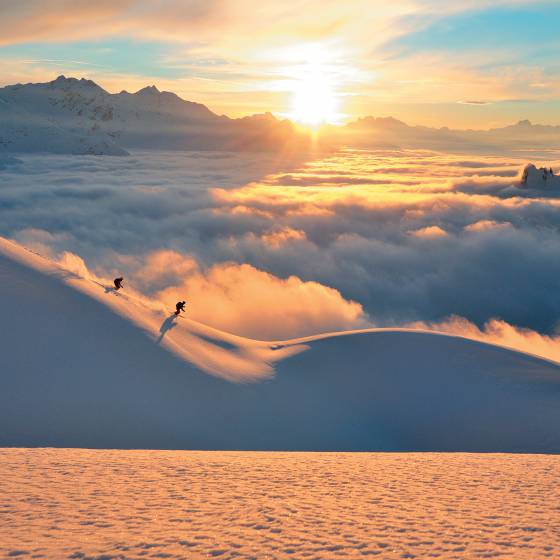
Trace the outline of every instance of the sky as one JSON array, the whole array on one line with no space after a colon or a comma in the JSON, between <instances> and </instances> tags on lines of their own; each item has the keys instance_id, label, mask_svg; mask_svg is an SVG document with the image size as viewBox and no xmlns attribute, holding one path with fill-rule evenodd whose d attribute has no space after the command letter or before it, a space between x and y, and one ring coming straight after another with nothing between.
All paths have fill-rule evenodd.
<instances>
[{"instance_id":1,"label":"sky","mask_svg":"<svg viewBox=\"0 0 560 560\"><path fill-rule=\"evenodd\" d=\"M209 106L215 112L235 117L266 111L312 124L323 120L340 124L364 115L393 116L412 124L466 128L488 128L527 119L547 124L560 124L560 4L556 1L466 0L460 3L437 0L408 0L400 1L354 0L347 2L324 0L261 2L254 0L100 0L94 3L82 0L1 0L0 5L0 85L51 80L59 75L91 78L110 91L137 90L149 84Z\"/></svg>"}]
</instances>

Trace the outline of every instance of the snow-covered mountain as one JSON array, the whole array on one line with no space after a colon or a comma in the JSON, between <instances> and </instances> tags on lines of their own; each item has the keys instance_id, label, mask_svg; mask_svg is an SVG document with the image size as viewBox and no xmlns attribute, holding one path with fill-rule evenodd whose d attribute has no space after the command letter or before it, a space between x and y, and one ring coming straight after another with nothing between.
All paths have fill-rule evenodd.
<instances>
[{"instance_id":1,"label":"snow-covered mountain","mask_svg":"<svg viewBox=\"0 0 560 560\"><path fill-rule=\"evenodd\" d=\"M297 132L290 122L278 120L269 114L236 119L216 115L203 105L183 100L173 93L160 91L154 86L146 87L133 94L123 91L117 94L110 94L91 80L60 77L48 83L11 85L0 89L0 152L40 152L123 155L131 148L178 150L192 149L235 150L280 150L289 144L292 150L307 144L308 139Z\"/></svg>"},{"instance_id":2,"label":"snow-covered mountain","mask_svg":"<svg viewBox=\"0 0 560 560\"><path fill-rule=\"evenodd\" d=\"M543 167L538 168L533 164L530 163L525 166L520 180L518 186L523 189L533 190L545 193L555 192L560 192L560 176L556 175L552 169Z\"/></svg>"},{"instance_id":3,"label":"snow-covered mountain","mask_svg":"<svg viewBox=\"0 0 560 560\"><path fill-rule=\"evenodd\" d=\"M0 237L0 328L0 426L0 446L51 446L74 447L335 450L438 450L560 452L560 365L521 353L459 337L410 330L382 329L330 334L280 342L261 342L228 334L173 314L134 293L130 285L117 294L106 280L77 274Z\"/></svg>"},{"instance_id":4,"label":"snow-covered mountain","mask_svg":"<svg viewBox=\"0 0 560 560\"><path fill-rule=\"evenodd\" d=\"M201 104L184 100L170 92L161 92L154 86L146 87L135 93L121 92L112 95L91 80L60 76L51 82L10 85L0 89L0 152L50 152L59 153L125 155L128 149L203 150L299 151L317 145L317 141L287 120L279 120L269 113L236 119L217 115ZM560 143L560 126L534 125L528 121L521 121L515 125L483 131L412 126L393 118L376 118L368 116L343 126L322 126L318 143L325 148L340 146L368 147L419 148L458 152L515 150L558 147Z\"/></svg>"}]
</instances>

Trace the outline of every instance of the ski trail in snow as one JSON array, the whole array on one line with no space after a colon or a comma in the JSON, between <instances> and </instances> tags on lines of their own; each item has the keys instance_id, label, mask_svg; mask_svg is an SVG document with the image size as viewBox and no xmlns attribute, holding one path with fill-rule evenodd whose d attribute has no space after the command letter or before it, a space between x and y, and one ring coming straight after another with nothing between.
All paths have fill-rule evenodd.
<instances>
[{"instance_id":1,"label":"ski trail in snow","mask_svg":"<svg viewBox=\"0 0 560 560\"><path fill-rule=\"evenodd\" d=\"M224 332L182 316L135 293L130 286L116 297L106 292L104 279L82 277L9 241L0 239L0 273L4 278L0 294L0 329L2 390L0 394L0 444L12 446L217 448L224 449L430 450L559 452L560 448L560 370L559 365L500 347L458 337L404 329L375 329L318 335L283 341L258 341Z\"/></svg>"}]
</instances>

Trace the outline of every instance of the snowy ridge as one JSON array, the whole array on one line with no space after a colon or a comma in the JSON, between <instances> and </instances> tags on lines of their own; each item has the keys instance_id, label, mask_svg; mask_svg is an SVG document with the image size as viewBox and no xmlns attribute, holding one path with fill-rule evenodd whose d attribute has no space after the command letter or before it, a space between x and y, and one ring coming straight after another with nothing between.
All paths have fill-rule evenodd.
<instances>
[{"instance_id":1,"label":"snowy ridge","mask_svg":"<svg viewBox=\"0 0 560 560\"><path fill-rule=\"evenodd\" d=\"M538 169L534 164L530 163L524 167L519 184L519 188L524 189L540 191L545 193L557 190L560 190L560 176L556 175L552 169L543 167Z\"/></svg>"},{"instance_id":2,"label":"snowy ridge","mask_svg":"<svg viewBox=\"0 0 560 560\"><path fill-rule=\"evenodd\" d=\"M154 85L145 87L136 92L109 93L91 80L60 76L51 82L8 85L0 89L0 152L25 153L47 152L65 154L126 155L129 149L257 151L288 152L297 153L320 147L328 149L338 146L397 148L416 148L457 152L502 152L532 150L537 148L555 150L560 143L560 126L537 125L522 120L515 125L487 130L458 130L409 125L391 117L384 118L364 117L344 126L322 125L319 140L287 120L279 120L269 112L236 119L214 113L203 104L185 100L171 92L159 91Z\"/></svg>"},{"instance_id":3,"label":"snowy ridge","mask_svg":"<svg viewBox=\"0 0 560 560\"><path fill-rule=\"evenodd\" d=\"M412 126L391 117L385 118L376 118L368 116L349 123L339 131L340 141L353 146L375 146L430 149L444 152L517 153L527 151L528 156L536 148L555 151L560 143L560 126L534 124L526 119L513 125L485 130L437 128L418 125Z\"/></svg>"},{"instance_id":4,"label":"snowy ridge","mask_svg":"<svg viewBox=\"0 0 560 560\"><path fill-rule=\"evenodd\" d=\"M104 279L80 276L5 239L0 239L0 262L2 318L2 359L0 403L0 445L231 449L421 450L560 452L560 366L531 356L462 338L410 330L382 329L320 335L280 342L255 341L222 332L185 318L175 319L171 312L135 293L129 286L117 294Z\"/></svg>"},{"instance_id":5,"label":"snowy ridge","mask_svg":"<svg viewBox=\"0 0 560 560\"><path fill-rule=\"evenodd\" d=\"M289 121L279 121L271 115L256 115L242 119L232 119L214 114L204 105L184 100L170 92L161 92L154 86L146 87L133 94L125 91L116 94L110 94L91 80L60 77L48 83L10 85L0 89L0 152L46 152L76 154L127 155L127 148L178 150L253 150L262 151L283 149L288 143L293 150L306 144L306 139L297 133Z\"/></svg>"},{"instance_id":6,"label":"snowy ridge","mask_svg":"<svg viewBox=\"0 0 560 560\"><path fill-rule=\"evenodd\" d=\"M55 263L28 250L24 250L13 242L0 237L0 254L53 279L104 305L117 315L129 321L157 345L161 346L181 359L208 373L233 381L248 381L270 376L274 372L270 364L299 350L295 344L281 351L271 349L269 344L250 340L214 329L183 317L176 317L174 313L164 309L161 305L147 300L139 294L128 288L118 292L114 290L112 282L94 277L84 277L63 268ZM223 348L220 343L229 347Z\"/></svg>"}]
</instances>

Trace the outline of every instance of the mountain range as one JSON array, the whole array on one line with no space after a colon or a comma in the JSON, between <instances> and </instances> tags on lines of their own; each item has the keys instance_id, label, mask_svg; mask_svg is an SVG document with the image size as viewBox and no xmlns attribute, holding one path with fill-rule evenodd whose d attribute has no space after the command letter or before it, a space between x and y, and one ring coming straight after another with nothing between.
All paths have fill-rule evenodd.
<instances>
[{"instance_id":1,"label":"mountain range","mask_svg":"<svg viewBox=\"0 0 560 560\"><path fill-rule=\"evenodd\" d=\"M535 125L525 119L514 125L486 130L458 130L409 125L391 117L384 118L364 117L343 126L324 125L320 128L318 144L310 132L286 119L281 120L269 113L234 119L216 114L202 104L184 100L172 92L160 91L154 86L148 86L134 93L122 91L113 95L91 80L60 76L51 82L9 85L0 89L0 152L21 153L43 152L76 154L123 155L136 149L185 150L272 151L299 151L319 146L325 148L341 147L416 148L458 152L548 149L560 146L560 126Z\"/></svg>"},{"instance_id":2,"label":"mountain range","mask_svg":"<svg viewBox=\"0 0 560 560\"><path fill-rule=\"evenodd\" d=\"M201 104L183 100L172 92L161 92L154 86L146 87L135 93L124 92L110 94L91 80L60 77L48 83L11 85L0 89L0 152L42 152L108 155L126 155L129 149L192 150L277 150L286 147L295 149L307 143L309 139L296 131L296 127L288 121L277 119L269 113L237 119L217 115Z\"/></svg>"}]
</instances>

